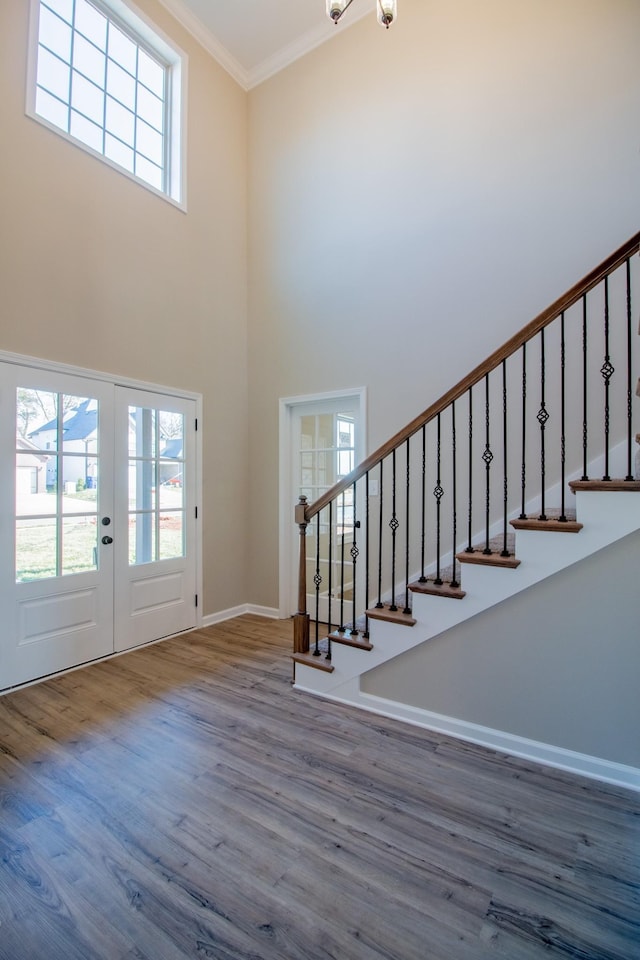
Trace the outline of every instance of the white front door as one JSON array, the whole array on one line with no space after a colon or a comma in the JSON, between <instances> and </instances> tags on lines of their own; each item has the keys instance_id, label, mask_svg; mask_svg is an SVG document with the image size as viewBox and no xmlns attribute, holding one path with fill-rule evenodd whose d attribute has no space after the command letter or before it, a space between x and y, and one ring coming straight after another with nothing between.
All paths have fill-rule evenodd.
<instances>
[{"instance_id":1,"label":"white front door","mask_svg":"<svg viewBox=\"0 0 640 960\"><path fill-rule=\"evenodd\" d=\"M113 651L113 550L109 538L113 513L113 489L111 463L113 447L113 387L105 383L2 363L0 369L0 495L2 502L0 533L0 591L3 623L0 644L0 689L98 658Z\"/></svg>"},{"instance_id":2,"label":"white front door","mask_svg":"<svg viewBox=\"0 0 640 960\"><path fill-rule=\"evenodd\" d=\"M195 400L141 392L96 379L0 361L0 607L4 623L0 636L0 690L27 682L196 625L195 440Z\"/></svg>"}]
</instances>

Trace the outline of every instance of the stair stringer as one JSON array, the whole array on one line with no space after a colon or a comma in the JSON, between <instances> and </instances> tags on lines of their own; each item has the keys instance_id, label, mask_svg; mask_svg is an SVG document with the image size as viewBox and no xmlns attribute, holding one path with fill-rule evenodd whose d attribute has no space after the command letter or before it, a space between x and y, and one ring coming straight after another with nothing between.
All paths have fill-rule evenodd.
<instances>
[{"instance_id":1,"label":"stair stringer","mask_svg":"<svg viewBox=\"0 0 640 960\"><path fill-rule=\"evenodd\" d=\"M413 615L417 622L412 628L384 621L370 620L372 651L361 650L336 643L332 645L332 673L326 673L299 663L295 667L295 688L343 702L359 705L360 675L447 631L539 582L601 550L640 528L640 495L632 492L578 490L576 494L576 514L583 527L579 534L516 530L516 555L521 562L515 570L478 565L466 565L463 572L465 596L462 601L421 594L413 594Z\"/></svg>"}]
</instances>

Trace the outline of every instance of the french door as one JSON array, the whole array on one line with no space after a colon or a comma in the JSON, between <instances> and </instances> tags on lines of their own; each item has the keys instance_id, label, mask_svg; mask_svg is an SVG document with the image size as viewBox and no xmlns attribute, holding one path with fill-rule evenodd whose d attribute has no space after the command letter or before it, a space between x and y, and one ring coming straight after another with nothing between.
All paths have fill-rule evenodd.
<instances>
[{"instance_id":1,"label":"french door","mask_svg":"<svg viewBox=\"0 0 640 960\"><path fill-rule=\"evenodd\" d=\"M0 638L0 690L23 683L195 626L196 561L195 526L195 400L145 392L99 380L0 361L0 596L4 626Z\"/></svg>"},{"instance_id":2,"label":"french door","mask_svg":"<svg viewBox=\"0 0 640 960\"><path fill-rule=\"evenodd\" d=\"M360 391L346 395L286 401L289 417L288 445L289 475L288 509L284 515L287 526L287 544L289 556L289 613L297 610L297 552L299 548L298 530L293 523L293 504L302 493L310 504L354 468L363 457L363 441L361 395ZM313 590L314 576L319 575L321 579L318 595L310 593L307 598L307 609L315 615L315 605L318 600L318 617L325 622L333 605L333 619L341 601L348 601L352 595L353 583L342 572L341 556L344 550L349 550L353 541L354 513L353 491L349 489L339 499L330 512L327 508L308 527L306 533L307 565L307 586ZM317 570L317 555L322 559Z\"/></svg>"}]
</instances>

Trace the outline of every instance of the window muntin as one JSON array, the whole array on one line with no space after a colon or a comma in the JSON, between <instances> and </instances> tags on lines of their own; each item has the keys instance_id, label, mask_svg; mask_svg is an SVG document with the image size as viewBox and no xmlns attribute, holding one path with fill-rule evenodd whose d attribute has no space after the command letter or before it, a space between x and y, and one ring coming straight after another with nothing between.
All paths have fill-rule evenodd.
<instances>
[{"instance_id":1,"label":"window muntin","mask_svg":"<svg viewBox=\"0 0 640 960\"><path fill-rule=\"evenodd\" d=\"M120 0L33 0L36 14L32 31L33 60L27 112L35 118L96 153L125 172L180 203L182 198L181 172L183 168L181 143L182 85L185 58L158 36Z\"/></svg>"}]
</instances>

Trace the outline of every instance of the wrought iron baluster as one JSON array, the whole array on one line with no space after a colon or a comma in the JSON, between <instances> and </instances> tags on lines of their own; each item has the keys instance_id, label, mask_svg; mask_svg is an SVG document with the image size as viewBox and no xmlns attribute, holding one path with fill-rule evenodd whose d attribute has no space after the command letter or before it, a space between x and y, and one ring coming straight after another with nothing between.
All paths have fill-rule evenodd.
<instances>
[{"instance_id":1,"label":"wrought iron baluster","mask_svg":"<svg viewBox=\"0 0 640 960\"><path fill-rule=\"evenodd\" d=\"M581 478L584 482L589 479L587 471L588 425L588 413L587 415L588 401L587 397L588 389L588 367L587 322L587 297L585 293L582 298L582 344L583 366L583 438L582 442L583 446L583 474Z\"/></svg>"},{"instance_id":2,"label":"wrought iron baluster","mask_svg":"<svg viewBox=\"0 0 640 960\"><path fill-rule=\"evenodd\" d=\"M453 588L459 588L459 583L456 573L457 571L456 548L457 530L457 474L456 425L455 400L451 403L452 421L452 551L453 561L452 578L449 585Z\"/></svg>"},{"instance_id":3,"label":"wrought iron baluster","mask_svg":"<svg viewBox=\"0 0 640 960\"><path fill-rule=\"evenodd\" d=\"M411 615L411 608L409 604L409 567L410 559L409 555L410 549L410 442L408 437L406 444L406 505L405 544L405 604L403 613L407 615Z\"/></svg>"},{"instance_id":4,"label":"wrought iron baluster","mask_svg":"<svg viewBox=\"0 0 640 960\"><path fill-rule=\"evenodd\" d=\"M561 381L560 385L561 389L561 513L559 519L560 522L567 522L565 507L566 493L565 487L566 469L566 425L565 421L566 393L565 375L566 371L565 317L565 312L562 311L560 320L561 338L560 363L561 367Z\"/></svg>"},{"instance_id":5,"label":"wrought iron baluster","mask_svg":"<svg viewBox=\"0 0 640 960\"><path fill-rule=\"evenodd\" d=\"M545 331L544 328L540 331L541 343L541 404L537 416L540 427L540 454L541 476L541 512L539 516L539 520L548 520L545 511L545 481L546 477L545 446L545 427L550 415L546 409L545 394Z\"/></svg>"},{"instance_id":6,"label":"wrought iron baluster","mask_svg":"<svg viewBox=\"0 0 640 960\"><path fill-rule=\"evenodd\" d=\"M315 594L315 647L313 653L314 656L320 656L319 641L319 617L320 595L320 586L322 582L322 577L320 571L320 512L316 516L316 568L314 576Z\"/></svg>"},{"instance_id":7,"label":"wrought iron baluster","mask_svg":"<svg viewBox=\"0 0 640 960\"><path fill-rule=\"evenodd\" d=\"M382 559L383 555L382 551L383 533L383 463L381 460L380 465L379 492L379 533L378 556L378 599L376 605L376 609L381 609L384 605L382 601Z\"/></svg>"},{"instance_id":8,"label":"wrought iron baluster","mask_svg":"<svg viewBox=\"0 0 640 960\"><path fill-rule=\"evenodd\" d=\"M626 294L627 316L627 474L625 479L631 482L634 478L632 468L632 348L632 332L631 328L632 320L631 291L631 269L629 257L626 262Z\"/></svg>"},{"instance_id":9,"label":"wrought iron baluster","mask_svg":"<svg viewBox=\"0 0 640 960\"><path fill-rule=\"evenodd\" d=\"M369 620L368 615L370 587L370 513L369 470L365 475L365 619L363 636L366 640L369 636Z\"/></svg>"},{"instance_id":10,"label":"wrought iron baluster","mask_svg":"<svg viewBox=\"0 0 640 960\"><path fill-rule=\"evenodd\" d=\"M604 413L605 473L602 479L607 482L611 479L609 471L610 405L610 382L615 370L611 362L609 341L610 331L609 300L609 291L608 274L604 279L604 320L605 354L604 361L600 371L604 381Z\"/></svg>"},{"instance_id":11,"label":"wrought iron baluster","mask_svg":"<svg viewBox=\"0 0 640 960\"><path fill-rule=\"evenodd\" d=\"M502 363L502 385L503 407L503 548L501 552L501 557L509 557L510 553L507 547L508 499L508 433L507 410L507 389L506 366L506 358Z\"/></svg>"},{"instance_id":12,"label":"wrought iron baluster","mask_svg":"<svg viewBox=\"0 0 640 960\"><path fill-rule=\"evenodd\" d=\"M392 516L389 524L392 534L392 542L391 546L392 552L391 575L391 601L389 607L390 610L395 612L398 608L395 602L395 582L396 560L396 536L399 523L396 513L396 450L392 450Z\"/></svg>"},{"instance_id":13,"label":"wrought iron baluster","mask_svg":"<svg viewBox=\"0 0 640 960\"><path fill-rule=\"evenodd\" d=\"M357 519L356 496L356 484L354 481L352 489L353 509L353 541L350 549L350 553L352 560L352 624L350 634L352 636L357 636L358 632L356 625L356 608L357 604L356 589L356 564L359 554L359 550L357 544L357 529L359 525Z\"/></svg>"},{"instance_id":14,"label":"wrought iron baluster","mask_svg":"<svg viewBox=\"0 0 640 960\"><path fill-rule=\"evenodd\" d=\"M485 463L485 547L482 553L488 555L492 553L490 546L490 469L493 458L493 454L490 447L490 409L489 386L489 374L485 374L485 447L482 458Z\"/></svg>"},{"instance_id":15,"label":"wrought iron baluster","mask_svg":"<svg viewBox=\"0 0 640 960\"><path fill-rule=\"evenodd\" d=\"M328 638L328 647L325 659L331 661L331 643L332 621L332 597L333 575L333 501L330 501L328 506L329 510L329 531L328 554L329 561L328 578L328 630L327 634Z\"/></svg>"},{"instance_id":16,"label":"wrought iron baluster","mask_svg":"<svg viewBox=\"0 0 640 960\"><path fill-rule=\"evenodd\" d=\"M426 533L426 425L422 426L422 454L421 477L421 572L419 582L424 583L427 579L425 575L425 555Z\"/></svg>"},{"instance_id":17,"label":"wrought iron baluster","mask_svg":"<svg viewBox=\"0 0 640 960\"><path fill-rule=\"evenodd\" d=\"M340 612L338 632L342 634L345 632L344 619L344 585L345 563L345 493L340 494L341 502L341 508L339 507L341 514L340 554L340 602L339 606Z\"/></svg>"},{"instance_id":18,"label":"wrought iron baluster","mask_svg":"<svg viewBox=\"0 0 640 960\"><path fill-rule=\"evenodd\" d=\"M520 519L526 519L526 437L527 381L526 358L526 341L522 347L522 442L521 465L521 508Z\"/></svg>"},{"instance_id":19,"label":"wrought iron baluster","mask_svg":"<svg viewBox=\"0 0 640 960\"><path fill-rule=\"evenodd\" d=\"M472 512L473 490L473 407L472 386L468 391L469 410L468 417L468 544L465 550L468 553L473 553L474 549L472 545Z\"/></svg>"},{"instance_id":20,"label":"wrought iron baluster","mask_svg":"<svg viewBox=\"0 0 640 960\"><path fill-rule=\"evenodd\" d=\"M437 414L437 452L436 456L437 470L437 481L433 493L436 500L436 576L434 582L438 586L443 584L440 568L441 560L440 556L441 550L441 502L444 491L441 485L441 415Z\"/></svg>"}]
</instances>

